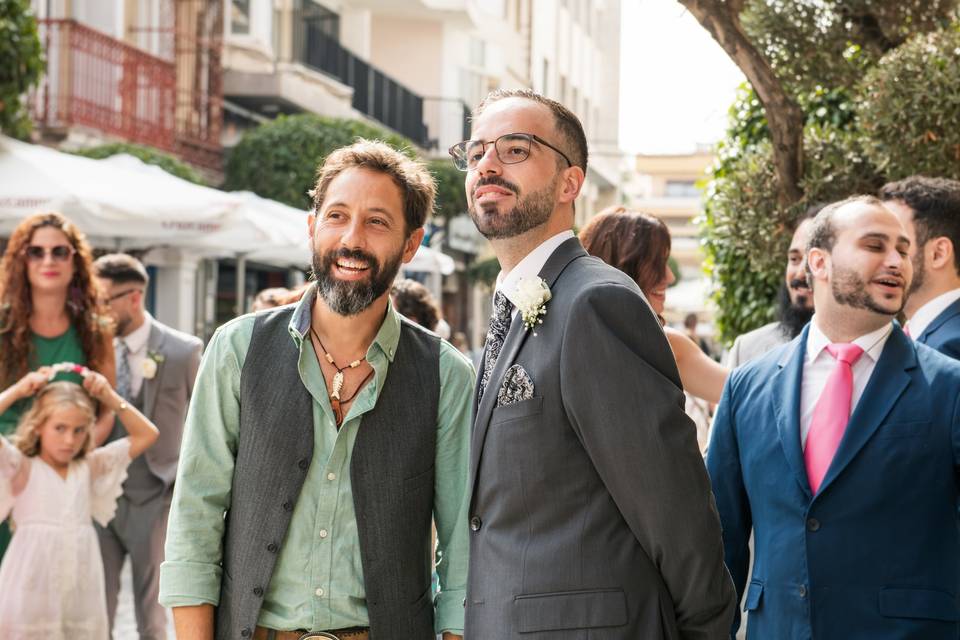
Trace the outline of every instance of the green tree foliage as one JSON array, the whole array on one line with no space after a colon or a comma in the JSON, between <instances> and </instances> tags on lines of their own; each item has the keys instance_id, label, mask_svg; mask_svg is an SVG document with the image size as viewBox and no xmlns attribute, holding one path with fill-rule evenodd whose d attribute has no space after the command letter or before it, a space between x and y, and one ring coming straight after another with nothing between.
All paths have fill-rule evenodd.
<instances>
[{"instance_id":1,"label":"green tree foliage","mask_svg":"<svg viewBox=\"0 0 960 640\"><path fill-rule=\"evenodd\" d=\"M175 176L199 185L208 186L205 180L192 167L169 155L150 147L128 143L111 143L73 152L74 154L94 159L102 159L121 154L126 154L136 157L147 164L158 166L169 173Z\"/></svg>"},{"instance_id":2,"label":"green tree foliage","mask_svg":"<svg viewBox=\"0 0 960 640\"><path fill-rule=\"evenodd\" d=\"M30 9L30 0L0 0L0 132L18 138L25 139L30 133L30 122L20 97L39 80L44 68L41 46L37 30L37 23Z\"/></svg>"},{"instance_id":3,"label":"green tree foliage","mask_svg":"<svg viewBox=\"0 0 960 640\"><path fill-rule=\"evenodd\" d=\"M413 144L405 138L360 121L325 117L309 114L299 114L291 116L281 116L248 132L230 153L226 165L225 190L250 190L261 196L273 199L300 209L310 208L311 202L308 192L315 183L317 169L329 153L336 149L353 143L358 138L378 139L414 157Z\"/></svg>"},{"instance_id":4,"label":"green tree foliage","mask_svg":"<svg viewBox=\"0 0 960 640\"><path fill-rule=\"evenodd\" d=\"M960 43L949 21L956 14L957 0L746 0L741 16L743 27L804 113L803 173L798 181L802 197L790 207L777 206L778 191L769 128L763 106L750 86L742 87L730 111L730 124L725 138L717 147L717 159L707 186L705 212L701 222L707 256L706 267L714 281L714 299L719 308L718 327L725 342L770 320L785 264L785 252L796 220L810 204L829 202L857 193L872 193L883 181L922 172L935 175L956 175L960 156L960 132L957 128L960 90Z\"/></svg>"},{"instance_id":5,"label":"green tree foliage","mask_svg":"<svg viewBox=\"0 0 960 640\"><path fill-rule=\"evenodd\" d=\"M891 180L900 179L917 173L960 179L960 29L955 26L947 30L914 38L885 57L867 74L861 84L859 110L860 127L864 135L866 152L871 161Z\"/></svg>"},{"instance_id":6,"label":"green tree foliage","mask_svg":"<svg viewBox=\"0 0 960 640\"><path fill-rule=\"evenodd\" d=\"M465 213L467 209L467 203L464 182L465 174L454 167L453 163L448 158L430 161L429 168L437 183L436 209L435 214L440 217L448 220L453 217Z\"/></svg>"}]
</instances>

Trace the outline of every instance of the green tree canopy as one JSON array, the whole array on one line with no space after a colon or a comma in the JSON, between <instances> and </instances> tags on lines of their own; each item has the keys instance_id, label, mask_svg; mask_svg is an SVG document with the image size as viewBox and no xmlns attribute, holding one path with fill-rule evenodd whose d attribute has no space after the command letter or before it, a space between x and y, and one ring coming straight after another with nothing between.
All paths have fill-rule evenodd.
<instances>
[{"instance_id":1,"label":"green tree canopy","mask_svg":"<svg viewBox=\"0 0 960 640\"><path fill-rule=\"evenodd\" d=\"M128 143L110 143L76 151L75 154L94 159L102 159L121 154L126 154L136 157L147 164L156 165L175 176L199 185L208 186L206 182L198 172L185 163L171 156L151 147Z\"/></svg>"},{"instance_id":2,"label":"green tree canopy","mask_svg":"<svg viewBox=\"0 0 960 640\"><path fill-rule=\"evenodd\" d=\"M0 132L17 138L26 139L30 130L30 122L20 97L39 80L44 68L40 41L38 36L36 20L31 12L29 0L1 0L0 5Z\"/></svg>"}]
</instances>

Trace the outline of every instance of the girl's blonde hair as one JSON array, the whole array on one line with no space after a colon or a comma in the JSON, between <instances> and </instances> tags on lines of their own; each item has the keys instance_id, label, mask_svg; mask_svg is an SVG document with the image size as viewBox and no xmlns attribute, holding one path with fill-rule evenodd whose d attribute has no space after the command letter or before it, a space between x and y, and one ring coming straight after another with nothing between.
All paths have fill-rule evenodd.
<instances>
[{"instance_id":1,"label":"girl's blonde hair","mask_svg":"<svg viewBox=\"0 0 960 640\"><path fill-rule=\"evenodd\" d=\"M32 406L21 418L16 431L11 441L24 455L30 457L38 455L40 451L40 439L38 431L45 422L52 417L55 411L66 406L81 409L87 416L88 428L85 440L76 458L80 459L93 448L93 427L96 417L96 412L93 401L82 387L72 382L53 382L45 386L37 393Z\"/></svg>"}]
</instances>

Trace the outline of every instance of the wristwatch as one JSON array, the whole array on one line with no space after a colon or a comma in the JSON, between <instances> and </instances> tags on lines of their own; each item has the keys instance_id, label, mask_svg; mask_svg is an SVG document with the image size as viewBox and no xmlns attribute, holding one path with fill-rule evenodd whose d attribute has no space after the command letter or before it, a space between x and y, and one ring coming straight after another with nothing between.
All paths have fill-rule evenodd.
<instances>
[{"instance_id":1,"label":"wristwatch","mask_svg":"<svg viewBox=\"0 0 960 640\"><path fill-rule=\"evenodd\" d=\"M121 400L115 411L116 413L120 413L128 408L128 404L125 400Z\"/></svg>"}]
</instances>

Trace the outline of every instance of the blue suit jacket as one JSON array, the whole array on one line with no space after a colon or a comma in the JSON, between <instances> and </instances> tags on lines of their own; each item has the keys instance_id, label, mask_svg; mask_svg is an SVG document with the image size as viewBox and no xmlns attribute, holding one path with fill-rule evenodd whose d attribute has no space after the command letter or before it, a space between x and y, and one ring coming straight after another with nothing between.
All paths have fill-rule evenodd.
<instances>
[{"instance_id":1,"label":"blue suit jacket","mask_svg":"<svg viewBox=\"0 0 960 640\"><path fill-rule=\"evenodd\" d=\"M930 347L955 359L960 359L960 298L949 306L934 319L916 340Z\"/></svg>"},{"instance_id":2,"label":"blue suit jacket","mask_svg":"<svg viewBox=\"0 0 960 640\"><path fill-rule=\"evenodd\" d=\"M800 439L800 391L808 328L791 342L733 372L725 388L714 425L707 462L723 527L726 562L741 596L746 586L745 610L749 612L748 639L825 640L881 639L956 640L960 635L960 532L957 509L960 450L960 363L910 341L896 324L851 419L818 494L812 497L806 475ZM748 543L752 529L755 536L755 557L749 586L745 585L750 559Z\"/></svg>"}]
</instances>

